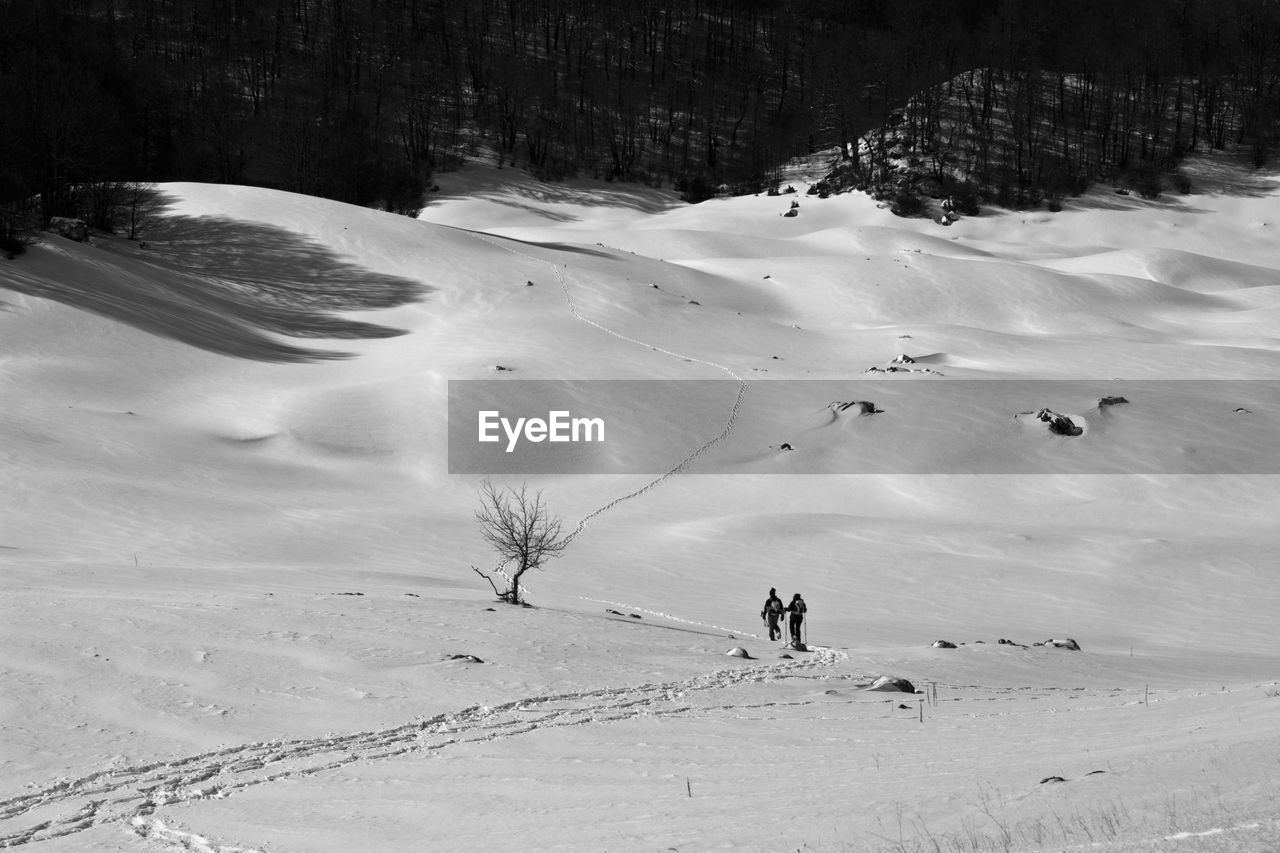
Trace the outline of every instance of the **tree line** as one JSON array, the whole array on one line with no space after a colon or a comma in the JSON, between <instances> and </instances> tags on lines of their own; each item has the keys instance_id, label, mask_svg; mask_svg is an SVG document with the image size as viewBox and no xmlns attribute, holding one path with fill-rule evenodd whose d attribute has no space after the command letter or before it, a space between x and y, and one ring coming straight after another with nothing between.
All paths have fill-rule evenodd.
<instances>
[{"instance_id":1,"label":"tree line","mask_svg":"<svg viewBox=\"0 0 1280 853\"><path fill-rule=\"evenodd\" d=\"M0 223L32 207L37 218L84 213L86 185L143 181L191 180L264 185L407 213L418 210L436 172L453 168L484 148L551 181L572 175L673 184L693 201L720 190L758 190L771 184L787 157L841 144L864 182L873 184L897 147L990 193L1053 195L1118 170L1159 170L1194 148L1246 143L1261 166L1276 143L1280 106L1280 8L1271 0L1079 0L1073 4L1030 0L459 0L0 0Z\"/></svg>"}]
</instances>

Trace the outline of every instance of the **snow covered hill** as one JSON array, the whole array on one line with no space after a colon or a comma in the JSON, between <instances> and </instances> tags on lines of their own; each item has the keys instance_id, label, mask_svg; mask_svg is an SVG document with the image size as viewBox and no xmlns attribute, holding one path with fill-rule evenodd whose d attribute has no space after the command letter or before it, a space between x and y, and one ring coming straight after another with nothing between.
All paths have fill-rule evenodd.
<instances>
[{"instance_id":1,"label":"snow covered hill","mask_svg":"<svg viewBox=\"0 0 1280 853\"><path fill-rule=\"evenodd\" d=\"M545 185L511 171L474 167L448 176L419 221L256 188L166 184L170 207L143 247L103 236L86 246L52 236L0 269L0 845L38 850L367 851L446 850L1271 850L1280 838L1280 686L1274 615L1280 611L1280 484L1268 475L1280 361L1280 183L1254 172L1244 193L1226 156L1199 160L1192 195L1149 203L1095 192L1058 214L992 212L948 227L895 218L863 196L801 197L799 216L783 218L790 199L759 196L683 205L666 192L600 183ZM664 415L669 428L641 450L673 466L726 429L739 380L749 383L711 474L588 475L531 477L570 529L587 519L569 550L530 580L533 610L502 606L468 566L493 564L472 519L480 477L448 474L448 383L454 379L724 380L725 396L677 412L646 382L621 404ZM1200 379L1144 426L1096 428L1085 445L1044 431L996 433L947 404L947 382L990 379L1146 383ZM900 383L937 383L936 404L863 417L806 407L788 383L752 396L759 383L801 379L884 384L886 399L906 400ZM810 651L783 658L757 619L768 588L806 596ZM1052 462L1043 474L962 473L946 465L977 452ZM879 458L888 474L824 474L851 454ZM880 674L911 680L918 695L867 690ZM1077 473L1067 452L1114 467L1115 474ZM1034 644L1071 637L1082 651ZM1085 402L1030 399L1029 409Z\"/></svg>"}]
</instances>

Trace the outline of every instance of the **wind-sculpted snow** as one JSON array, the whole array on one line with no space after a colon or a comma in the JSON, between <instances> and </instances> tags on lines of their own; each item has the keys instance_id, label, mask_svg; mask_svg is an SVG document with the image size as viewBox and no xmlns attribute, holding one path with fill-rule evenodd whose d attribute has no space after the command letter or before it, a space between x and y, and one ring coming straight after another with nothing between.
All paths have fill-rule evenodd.
<instances>
[{"instance_id":1,"label":"wind-sculpted snow","mask_svg":"<svg viewBox=\"0 0 1280 853\"><path fill-rule=\"evenodd\" d=\"M720 431L693 450L660 475L637 489L620 496L585 515L565 537L566 544L576 538L593 519L620 504L641 496L688 468L703 455L730 435L739 416L747 386L746 380L731 368L722 364L672 351L621 333L582 314L579 310L561 265L532 256L486 236L475 234L477 238L521 258L550 266L554 272L569 311L575 318L619 340L649 349L688 362L712 367L727 374L738 382L736 394L723 426ZM502 573L506 561L495 567L495 571Z\"/></svg>"},{"instance_id":2,"label":"wind-sculpted snow","mask_svg":"<svg viewBox=\"0 0 1280 853\"><path fill-rule=\"evenodd\" d=\"M126 822L141 837L161 837L174 833L155 815L164 806L185 801L228 797L248 788L277 781L314 775L356 763L390 759L411 754L429 754L461 744L492 741L552 728L608 723L640 717L681 716L694 710L687 696L753 682L768 682L799 676L847 658L844 652L811 646L812 654L802 659L722 669L686 680L542 695L491 705L477 705L386 729L323 737L251 743L188 756L97 772L72 780L59 780L24 794L0 800L0 823L14 822L35 811L60 814L0 834L0 847L9 848L66 836L106 824ZM199 836L183 833L188 849L216 849L195 841Z\"/></svg>"}]
</instances>

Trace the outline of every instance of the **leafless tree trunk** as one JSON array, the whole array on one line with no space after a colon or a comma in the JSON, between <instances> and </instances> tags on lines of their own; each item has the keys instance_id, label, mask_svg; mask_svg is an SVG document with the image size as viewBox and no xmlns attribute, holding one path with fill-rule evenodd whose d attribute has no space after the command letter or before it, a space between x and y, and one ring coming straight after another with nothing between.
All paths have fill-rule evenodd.
<instances>
[{"instance_id":1,"label":"leafless tree trunk","mask_svg":"<svg viewBox=\"0 0 1280 853\"><path fill-rule=\"evenodd\" d=\"M501 559L495 573L501 574L506 582L506 589L501 589L492 576L473 565L472 569L490 583L499 599L514 604L524 604L521 595L521 578L528 570L540 568L547 559L559 556L569 542L561 535L561 520L550 513L540 491L530 494L523 483L519 488L499 488L486 480L480 491L481 506L474 516L480 525L482 536L497 552ZM502 569L507 564L515 565L510 574Z\"/></svg>"}]
</instances>

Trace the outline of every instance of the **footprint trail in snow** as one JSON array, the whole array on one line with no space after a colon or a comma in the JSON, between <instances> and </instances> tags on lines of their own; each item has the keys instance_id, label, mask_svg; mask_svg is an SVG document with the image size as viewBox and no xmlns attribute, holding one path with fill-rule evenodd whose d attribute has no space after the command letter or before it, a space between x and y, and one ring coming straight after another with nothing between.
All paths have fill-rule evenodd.
<instances>
[{"instance_id":1,"label":"footprint trail in snow","mask_svg":"<svg viewBox=\"0 0 1280 853\"><path fill-rule=\"evenodd\" d=\"M228 797L241 790L274 781L308 776L353 764L417 753L430 753L461 744L491 741L551 728L612 722L646 716L680 716L707 709L686 701L691 693L804 676L811 670L836 663L848 656L836 650L811 647L812 656L784 662L724 669L682 681L614 687L524 698L493 706L476 706L382 730L324 737L252 743L135 766L105 770L73 780L61 780L0 802L0 847L10 848L66 836L106 824L127 822L138 837L161 839L175 833L155 815L161 807L182 801ZM20 828L4 827L38 811L41 817ZM190 835L188 849L206 849L192 840L200 836Z\"/></svg>"}]
</instances>

